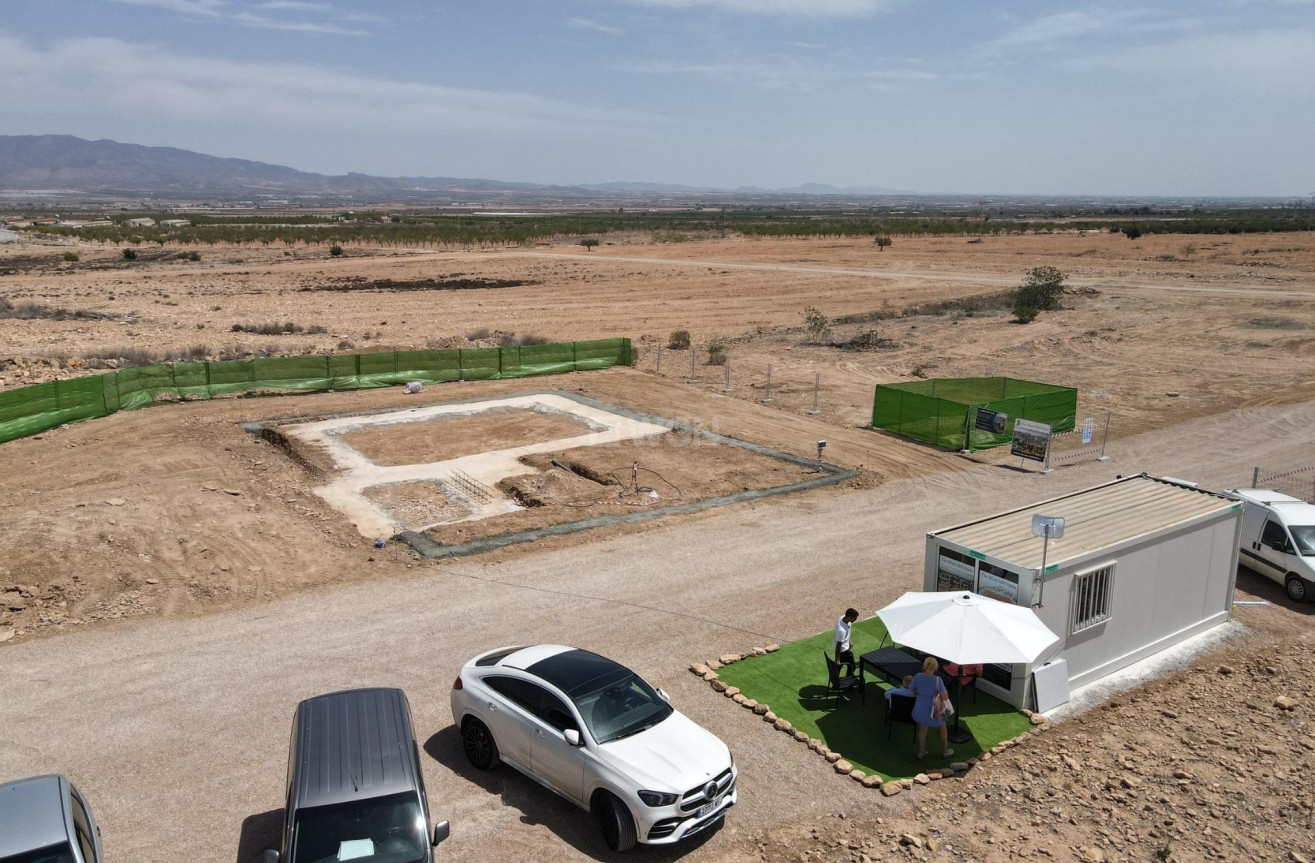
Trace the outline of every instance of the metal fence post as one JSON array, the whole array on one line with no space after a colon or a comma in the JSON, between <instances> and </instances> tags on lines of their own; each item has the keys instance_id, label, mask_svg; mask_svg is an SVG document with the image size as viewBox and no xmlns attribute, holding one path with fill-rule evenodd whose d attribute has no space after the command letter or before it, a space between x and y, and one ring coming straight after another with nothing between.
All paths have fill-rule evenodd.
<instances>
[{"instance_id":1,"label":"metal fence post","mask_svg":"<svg viewBox=\"0 0 1315 863\"><path fill-rule=\"evenodd\" d=\"M1100 453L1096 460L1101 461L1109 460L1106 454L1106 447L1111 420L1112 412L1107 410L1107 416L1105 426L1103 432Z\"/></svg>"},{"instance_id":2,"label":"metal fence post","mask_svg":"<svg viewBox=\"0 0 1315 863\"><path fill-rule=\"evenodd\" d=\"M813 405L812 409L809 412L810 415L818 415L820 412L819 403L820 381L820 373L815 373L815 381Z\"/></svg>"},{"instance_id":3,"label":"metal fence post","mask_svg":"<svg viewBox=\"0 0 1315 863\"><path fill-rule=\"evenodd\" d=\"M765 389L765 397L761 400L763 404L771 403L771 374L772 368L770 364L767 367L767 373Z\"/></svg>"}]
</instances>

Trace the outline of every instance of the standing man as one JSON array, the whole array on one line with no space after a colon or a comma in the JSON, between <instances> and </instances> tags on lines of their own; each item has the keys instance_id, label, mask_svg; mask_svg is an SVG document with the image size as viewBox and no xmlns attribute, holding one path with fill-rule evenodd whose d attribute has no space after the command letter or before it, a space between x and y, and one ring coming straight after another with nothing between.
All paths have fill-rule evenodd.
<instances>
[{"instance_id":1,"label":"standing man","mask_svg":"<svg viewBox=\"0 0 1315 863\"><path fill-rule=\"evenodd\" d=\"M847 666L847 674L853 676L855 668L855 659L852 652L851 635L852 624L858 619L859 615L858 611L851 607L846 610L836 623L834 635L834 655L836 664Z\"/></svg>"}]
</instances>

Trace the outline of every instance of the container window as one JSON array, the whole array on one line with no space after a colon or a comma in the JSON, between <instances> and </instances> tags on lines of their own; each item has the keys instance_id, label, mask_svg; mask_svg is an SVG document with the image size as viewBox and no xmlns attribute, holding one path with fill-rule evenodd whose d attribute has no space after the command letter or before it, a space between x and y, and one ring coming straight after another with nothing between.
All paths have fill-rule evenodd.
<instances>
[{"instance_id":1,"label":"container window","mask_svg":"<svg viewBox=\"0 0 1315 863\"><path fill-rule=\"evenodd\" d=\"M1072 590L1069 633L1073 634L1105 622L1110 616L1115 564L1112 563L1099 568L1075 574Z\"/></svg>"}]
</instances>

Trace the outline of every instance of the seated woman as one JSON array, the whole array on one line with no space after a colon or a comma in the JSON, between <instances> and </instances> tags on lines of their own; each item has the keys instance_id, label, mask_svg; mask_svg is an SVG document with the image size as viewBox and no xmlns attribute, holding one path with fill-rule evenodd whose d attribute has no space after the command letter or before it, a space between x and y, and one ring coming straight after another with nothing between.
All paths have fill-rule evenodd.
<instances>
[{"instance_id":1,"label":"seated woman","mask_svg":"<svg viewBox=\"0 0 1315 863\"><path fill-rule=\"evenodd\" d=\"M971 685L976 678L982 674L983 668L982 664L967 664L961 665L947 661L943 667L944 673L952 679L957 678L960 685L965 687Z\"/></svg>"},{"instance_id":2,"label":"seated woman","mask_svg":"<svg viewBox=\"0 0 1315 863\"><path fill-rule=\"evenodd\" d=\"M916 734L918 751L917 758L926 757L926 745L927 729L933 727L938 728L942 744L943 756L947 758L955 753L948 745L948 731L945 724L944 709L943 703L948 697L944 683L937 674L938 664L936 658L928 656L924 661L922 673L915 676L909 686L909 691L916 699L912 713L912 717L918 726Z\"/></svg>"}]
</instances>

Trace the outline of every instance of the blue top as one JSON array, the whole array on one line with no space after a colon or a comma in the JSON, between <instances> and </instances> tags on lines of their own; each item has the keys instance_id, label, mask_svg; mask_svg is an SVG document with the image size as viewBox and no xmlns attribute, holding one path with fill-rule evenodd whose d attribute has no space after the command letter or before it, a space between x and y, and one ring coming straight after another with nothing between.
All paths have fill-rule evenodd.
<instances>
[{"instance_id":1,"label":"blue top","mask_svg":"<svg viewBox=\"0 0 1315 863\"><path fill-rule=\"evenodd\" d=\"M919 673L914 678L909 687L909 692L917 698L912 713L912 718L920 725L931 727L939 727L944 724L944 717L938 718L933 718L934 699L941 692L945 691L943 681L936 675L923 673Z\"/></svg>"}]
</instances>

